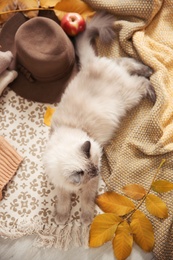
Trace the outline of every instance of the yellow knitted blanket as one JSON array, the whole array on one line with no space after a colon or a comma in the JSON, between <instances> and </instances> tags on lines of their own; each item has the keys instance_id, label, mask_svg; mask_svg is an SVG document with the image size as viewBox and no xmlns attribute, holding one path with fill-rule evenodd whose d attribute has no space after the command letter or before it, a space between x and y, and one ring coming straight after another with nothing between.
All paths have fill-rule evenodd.
<instances>
[{"instance_id":1,"label":"yellow knitted blanket","mask_svg":"<svg viewBox=\"0 0 173 260\"><path fill-rule=\"evenodd\" d=\"M153 86L156 92L157 99L154 105L147 99L143 100L141 105L132 110L122 122L119 131L115 133L115 137L111 144L105 149L105 153L103 161L102 174L109 190L114 190L120 193L122 192L121 188L126 185L132 183L142 184L147 190L150 186L154 175L162 159L165 158L166 162L159 173L158 178L167 180L173 182L173 83L173 2L170 0L129 0L120 1L108 0L87 0L86 2L92 6L94 10L106 10L114 15L118 19L115 23L115 28L117 32L117 38L112 45L108 49L98 43L99 54L110 57L130 56L138 59L153 69L153 74L150 79ZM154 252L156 259L163 260L173 259L173 192L168 192L159 196L167 203L169 211L169 216L166 220L161 220L147 213L144 205L142 209L151 221L154 227L155 239L155 243Z\"/></svg>"}]
</instances>

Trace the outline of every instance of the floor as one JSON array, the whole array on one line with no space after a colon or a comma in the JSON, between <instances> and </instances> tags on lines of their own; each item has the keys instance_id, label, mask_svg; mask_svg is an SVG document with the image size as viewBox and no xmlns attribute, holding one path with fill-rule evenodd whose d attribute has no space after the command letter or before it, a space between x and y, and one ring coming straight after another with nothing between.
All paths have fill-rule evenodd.
<instances>
[{"instance_id":1,"label":"floor","mask_svg":"<svg viewBox=\"0 0 173 260\"><path fill-rule=\"evenodd\" d=\"M115 260L111 247L111 243L108 243L101 247L100 248L92 249L75 248L65 252L59 250L55 248L47 249L41 248L37 248L33 246L35 236L31 236L27 237L23 237L19 239L15 240L11 240L0 238L0 260L57 260ZM134 245L131 255L127 260L154 260L152 253L144 253L138 246Z\"/></svg>"}]
</instances>

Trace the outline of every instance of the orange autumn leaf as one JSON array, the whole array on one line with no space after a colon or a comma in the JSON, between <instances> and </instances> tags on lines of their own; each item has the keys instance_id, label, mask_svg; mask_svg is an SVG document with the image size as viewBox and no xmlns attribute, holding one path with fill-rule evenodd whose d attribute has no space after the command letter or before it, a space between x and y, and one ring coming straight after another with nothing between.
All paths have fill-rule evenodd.
<instances>
[{"instance_id":1,"label":"orange autumn leaf","mask_svg":"<svg viewBox=\"0 0 173 260\"><path fill-rule=\"evenodd\" d=\"M132 230L134 238L134 240L141 248L147 252L153 251L152 250L154 246L154 233L152 225L150 221L145 215L145 214L138 210L132 215L130 226Z\"/></svg>"},{"instance_id":2,"label":"orange autumn leaf","mask_svg":"<svg viewBox=\"0 0 173 260\"><path fill-rule=\"evenodd\" d=\"M129 225L126 221L123 221L123 222L119 224L116 231L115 236L112 243L113 245L114 254L117 260L123 260L127 258L131 253L133 244L133 237L131 233L131 229Z\"/></svg>"},{"instance_id":3,"label":"orange autumn leaf","mask_svg":"<svg viewBox=\"0 0 173 260\"><path fill-rule=\"evenodd\" d=\"M104 213L106 214L101 214L96 216L93 221L91 225L89 241L89 246L92 247L98 247L111 240L112 240L118 225L122 220L121 218L112 213Z\"/></svg>"},{"instance_id":4,"label":"orange autumn leaf","mask_svg":"<svg viewBox=\"0 0 173 260\"><path fill-rule=\"evenodd\" d=\"M4 0L0 0L0 23L3 23L9 19L16 12L23 12L29 19L38 15L39 10L45 9L49 10L53 10L58 18L61 20L63 16L67 13L72 12L79 13L85 20L89 17L92 17L95 13L95 12L88 4L81 0L76 0L72 1L68 0L33 0L27 1L29 0L18 0L14 1L12 0L8 1L8 3Z\"/></svg>"},{"instance_id":5,"label":"orange autumn leaf","mask_svg":"<svg viewBox=\"0 0 173 260\"><path fill-rule=\"evenodd\" d=\"M149 212L153 215L159 218L163 218L163 219L168 217L168 209L165 203L165 202L155 195L151 194L148 194L145 201L146 207Z\"/></svg>"},{"instance_id":6,"label":"orange autumn leaf","mask_svg":"<svg viewBox=\"0 0 173 260\"><path fill-rule=\"evenodd\" d=\"M17 8L17 3L15 1L11 0L8 1L8 2L5 0L0 0L0 13L9 12L7 11L16 10ZM6 21L12 16L15 14L13 13L9 13L5 14L0 14L0 24L4 23Z\"/></svg>"},{"instance_id":7,"label":"orange autumn leaf","mask_svg":"<svg viewBox=\"0 0 173 260\"><path fill-rule=\"evenodd\" d=\"M124 186L122 189L125 194L126 195L131 198L135 200L139 200L143 198L146 194L146 191L143 186L136 184L131 184Z\"/></svg>"},{"instance_id":8,"label":"orange autumn leaf","mask_svg":"<svg viewBox=\"0 0 173 260\"><path fill-rule=\"evenodd\" d=\"M18 0L17 3L18 7L20 10L29 9L35 9L39 8L39 4L37 0ZM38 14L38 10L34 11L30 10L32 11L23 12L25 16L29 17L27 18L32 18L37 16Z\"/></svg>"},{"instance_id":9,"label":"orange autumn leaf","mask_svg":"<svg viewBox=\"0 0 173 260\"><path fill-rule=\"evenodd\" d=\"M159 193L167 192L173 190L173 183L165 180L158 180L154 182L153 182L151 187L152 189L153 190Z\"/></svg>"},{"instance_id":10,"label":"orange autumn leaf","mask_svg":"<svg viewBox=\"0 0 173 260\"><path fill-rule=\"evenodd\" d=\"M40 6L44 8L54 7L57 3L61 1L62 0L40 0Z\"/></svg>"},{"instance_id":11,"label":"orange autumn leaf","mask_svg":"<svg viewBox=\"0 0 173 260\"><path fill-rule=\"evenodd\" d=\"M83 1L79 0L68 1L70 0L61 0L61 1L57 3L54 7L54 11L57 17L61 20L65 14L69 12L73 12L78 13L85 19L94 15L95 11L87 4Z\"/></svg>"},{"instance_id":12,"label":"orange autumn leaf","mask_svg":"<svg viewBox=\"0 0 173 260\"><path fill-rule=\"evenodd\" d=\"M122 195L118 194L114 192L105 192L97 197L96 202L98 206L99 206L101 210L107 213L114 213L118 215L118 216L122 216L127 214L136 208L133 202L126 197Z\"/></svg>"},{"instance_id":13,"label":"orange autumn leaf","mask_svg":"<svg viewBox=\"0 0 173 260\"><path fill-rule=\"evenodd\" d=\"M55 111L55 108L47 107L47 109L44 115L44 124L48 126L52 125L51 124L51 120L52 116Z\"/></svg>"}]
</instances>

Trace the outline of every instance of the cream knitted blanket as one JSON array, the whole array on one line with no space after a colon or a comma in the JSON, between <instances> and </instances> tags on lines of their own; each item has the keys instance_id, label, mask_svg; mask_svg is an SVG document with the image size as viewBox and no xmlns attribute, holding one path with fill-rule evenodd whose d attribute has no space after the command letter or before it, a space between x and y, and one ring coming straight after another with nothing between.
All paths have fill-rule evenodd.
<instances>
[{"instance_id":1,"label":"cream knitted blanket","mask_svg":"<svg viewBox=\"0 0 173 260\"><path fill-rule=\"evenodd\" d=\"M151 82L156 91L157 99L154 106L148 99L144 100L140 106L131 111L123 121L120 128L111 144L106 148L103 163L102 175L109 189L121 193L121 188L127 184L134 183L142 184L147 189L151 184L153 176L162 159L165 158L166 162L160 172L158 178L168 180L173 182L173 104L172 100L173 96L173 4L172 0L126 0L122 1L104 0L86 0L95 10L107 10L115 15L117 19L115 26L118 35L117 38L109 50L103 46L98 45L99 53L110 57L129 56L137 58L153 69L153 74L151 77ZM169 209L169 217L163 220L153 217L143 209L143 211L153 223L156 243L155 242L154 252L156 259L165 260L172 259L173 255L173 191L160 196L166 202Z\"/></svg>"}]
</instances>

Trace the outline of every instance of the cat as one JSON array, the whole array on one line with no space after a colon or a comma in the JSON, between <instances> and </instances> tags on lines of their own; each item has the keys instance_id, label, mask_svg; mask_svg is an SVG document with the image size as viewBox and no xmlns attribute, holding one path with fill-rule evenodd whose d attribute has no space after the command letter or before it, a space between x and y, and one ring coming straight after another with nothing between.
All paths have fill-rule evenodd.
<instances>
[{"instance_id":1,"label":"cat","mask_svg":"<svg viewBox=\"0 0 173 260\"><path fill-rule=\"evenodd\" d=\"M80 192L81 200L81 222L84 224L90 224L94 216L95 198L97 192L103 147L110 142L120 124L121 120L126 114L131 109L139 103L143 97L150 96L152 100L155 100L155 93L148 78L152 73L150 68L132 58L123 58L111 59L97 56L92 46L92 42L98 35L103 43L108 44L115 38L115 33L113 25L115 20L113 15L100 12L96 14L86 25L85 31L77 36L75 40L75 46L80 64L80 70L73 80L68 85L53 115L51 123L51 132L44 155L44 160L45 169L49 179L56 189L57 199L55 220L57 224L63 224L67 222L69 218L71 209L71 195L76 192Z\"/></svg>"}]
</instances>

